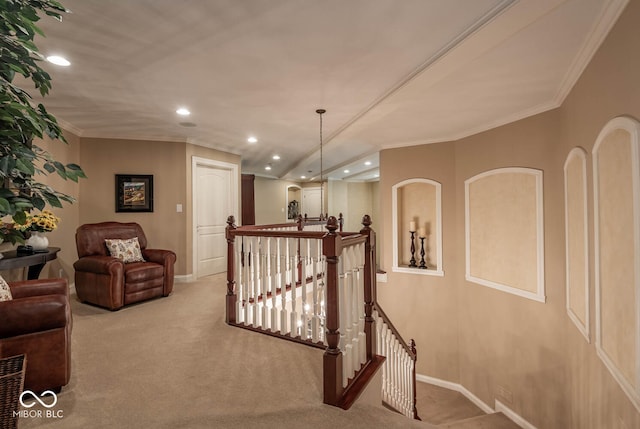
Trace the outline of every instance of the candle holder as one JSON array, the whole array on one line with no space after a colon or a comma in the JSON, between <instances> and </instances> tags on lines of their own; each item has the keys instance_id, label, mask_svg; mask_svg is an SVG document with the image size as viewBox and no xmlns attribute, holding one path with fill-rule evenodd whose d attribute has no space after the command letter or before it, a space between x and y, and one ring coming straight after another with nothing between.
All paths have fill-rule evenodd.
<instances>
[{"instance_id":1,"label":"candle holder","mask_svg":"<svg viewBox=\"0 0 640 429\"><path fill-rule=\"evenodd\" d=\"M411 248L410 246L411 253L411 257L409 267L413 267L413 268L417 267L416 263L415 254L415 250L414 237L415 231L410 231L411 235Z\"/></svg>"},{"instance_id":2,"label":"candle holder","mask_svg":"<svg viewBox=\"0 0 640 429\"><path fill-rule=\"evenodd\" d=\"M425 256L424 242L425 238L426 237L419 237L421 241L421 248L420 252L421 258L419 266L420 269L426 269L428 268L426 264L424 256Z\"/></svg>"}]
</instances>

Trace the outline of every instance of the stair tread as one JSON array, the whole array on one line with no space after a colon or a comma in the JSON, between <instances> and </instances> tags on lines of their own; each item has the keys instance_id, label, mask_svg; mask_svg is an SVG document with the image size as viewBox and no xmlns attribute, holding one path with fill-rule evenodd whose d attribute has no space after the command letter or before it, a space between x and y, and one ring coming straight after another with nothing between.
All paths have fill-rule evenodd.
<instances>
[{"instance_id":1,"label":"stair tread","mask_svg":"<svg viewBox=\"0 0 640 429\"><path fill-rule=\"evenodd\" d=\"M501 412L489 414L477 416L453 422L438 425L438 428L459 429L519 429L518 425L512 421Z\"/></svg>"},{"instance_id":2,"label":"stair tread","mask_svg":"<svg viewBox=\"0 0 640 429\"><path fill-rule=\"evenodd\" d=\"M418 413L423 421L436 425L453 422L478 416L482 416L486 413L475 405L459 392L445 388L422 382L416 383L417 395L417 403Z\"/></svg>"}]
</instances>

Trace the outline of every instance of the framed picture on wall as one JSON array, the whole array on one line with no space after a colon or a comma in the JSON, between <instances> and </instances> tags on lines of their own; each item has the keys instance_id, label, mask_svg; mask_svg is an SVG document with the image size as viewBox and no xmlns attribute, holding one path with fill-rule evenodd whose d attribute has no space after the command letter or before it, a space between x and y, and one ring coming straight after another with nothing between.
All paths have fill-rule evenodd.
<instances>
[{"instance_id":1,"label":"framed picture on wall","mask_svg":"<svg viewBox=\"0 0 640 429\"><path fill-rule=\"evenodd\" d=\"M153 212L153 175L116 174L116 188L115 192L116 200L116 212Z\"/></svg>"}]
</instances>

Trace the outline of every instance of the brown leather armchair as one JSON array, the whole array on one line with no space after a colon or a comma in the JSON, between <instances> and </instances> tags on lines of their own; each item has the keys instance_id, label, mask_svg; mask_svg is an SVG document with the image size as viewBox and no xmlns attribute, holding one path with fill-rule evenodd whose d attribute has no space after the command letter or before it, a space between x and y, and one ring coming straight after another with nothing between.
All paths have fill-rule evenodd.
<instances>
[{"instance_id":1,"label":"brown leather armchair","mask_svg":"<svg viewBox=\"0 0 640 429\"><path fill-rule=\"evenodd\" d=\"M147 249L147 239L140 225L136 223L104 222L81 225L76 232L76 245L79 259L74 263L76 292L80 301L89 303L115 310L119 309L125 305L161 296L167 296L172 292L174 279L174 269L176 254L171 250ZM105 243L105 239L129 239L138 238L144 262L125 263L120 259L111 256Z\"/></svg>"},{"instance_id":2,"label":"brown leather armchair","mask_svg":"<svg viewBox=\"0 0 640 429\"><path fill-rule=\"evenodd\" d=\"M72 319L69 301L69 292L66 279L40 279L8 283L11 290L13 300L0 302L0 313L2 321L0 325L0 359L25 353L27 359L24 388L36 392L47 390L58 391L69 382L71 370L71 339Z\"/></svg>"}]
</instances>

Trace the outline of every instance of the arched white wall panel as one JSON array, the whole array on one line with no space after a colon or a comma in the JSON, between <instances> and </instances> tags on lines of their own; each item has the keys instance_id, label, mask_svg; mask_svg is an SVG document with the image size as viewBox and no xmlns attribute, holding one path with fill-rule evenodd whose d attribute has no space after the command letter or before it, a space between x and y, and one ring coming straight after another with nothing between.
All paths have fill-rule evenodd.
<instances>
[{"instance_id":1,"label":"arched white wall panel","mask_svg":"<svg viewBox=\"0 0 640 429\"><path fill-rule=\"evenodd\" d=\"M590 342L589 291L589 267L588 234L587 189L587 162L585 149L576 147L570 151L564 165L565 233L566 257L566 305L568 314L570 318L589 343Z\"/></svg>"},{"instance_id":2,"label":"arched white wall panel","mask_svg":"<svg viewBox=\"0 0 640 429\"><path fill-rule=\"evenodd\" d=\"M638 137L640 132L640 122L627 117L619 117L613 119L601 130L593 149L594 209L596 336L596 348L599 356L640 412L640 166Z\"/></svg>"},{"instance_id":3,"label":"arched white wall panel","mask_svg":"<svg viewBox=\"0 0 640 429\"><path fill-rule=\"evenodd\" d=\"M513 167L491 170L477 175L465 181L466 280L540 302L545 302L544 275L543 181L542 171L534 169Z\"/></svg>"}]
</instances>

